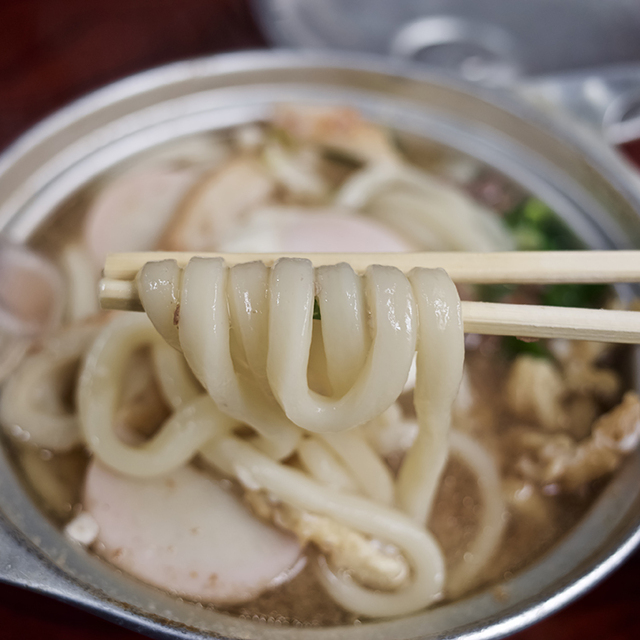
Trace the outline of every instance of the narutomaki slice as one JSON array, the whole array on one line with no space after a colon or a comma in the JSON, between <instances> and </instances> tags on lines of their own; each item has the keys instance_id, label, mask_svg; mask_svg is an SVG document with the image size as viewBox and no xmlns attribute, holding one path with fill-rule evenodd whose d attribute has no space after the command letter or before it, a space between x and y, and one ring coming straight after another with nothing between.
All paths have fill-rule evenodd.
<instances>
[{"instance_id":1,"label":"narutomaki slice","mask_svg":"<svg viewBox=\"0 0 640 640\"><path fill-rule=\"evenodd\" d=\"M241 234L221 245L221 250L233 252L402 252L414 250L417 248L393 230L370 218L339 209L325 208L307 209L291 206L273 206L257 210L249 216Z\"/></svg>"},{"instance_id":2,"label":"narutomaki slice","mask_svg":"<svg viewBox=\"0 0 640 640\"><path fill-rule=\"evenodd\" d=\"M147 251L155 249L176 209L177 205L201 172L194 169L184 169L180 170L164 167L149 167L130 172L118 177L100 193L87 213L85 232L85 239L97 267L102 269L107 253L133 251Z\"/></svg>"},{"instance_id":3,"label":"narutomaki slice","mask_svg":"<svg viewBox=\"0 0 640 640\"><path fill-rule=\"evenodd\" d=\"M206 475L188 467L159 478L140 480L119 475L93 461L87 472L84 496L84 508L97 523L99 529L96 550L106 559L125 571L149 583L187 597L219 604L234 604L251 600L292 571L300 556L300 547L296 539L257 520L235 497Z\"/></svg>"}]
</instances>

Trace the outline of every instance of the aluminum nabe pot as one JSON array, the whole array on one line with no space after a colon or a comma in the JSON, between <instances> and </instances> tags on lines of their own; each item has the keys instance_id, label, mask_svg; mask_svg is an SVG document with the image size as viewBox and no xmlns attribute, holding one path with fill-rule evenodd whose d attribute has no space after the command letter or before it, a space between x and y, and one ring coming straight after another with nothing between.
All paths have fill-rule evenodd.
<instances>
[{"instance_id":1,"label":"aluminum nabe pot","mask_svg":"<svg viewBox=\"0 0 640 640\"><path fill-rule=\"evenodd\" d=\"M59 111L20 138L0 159L0 231L15 242L27 241L62 204L100 174L134 154L179 137L261 120L276 103L291 102L352 105L373 121L410 135L432 140L455 151L475 157L548 203L590 247L601 249L640 247L640 187L631 169L594 134L549 111L545 113L505 92L499 93L437 76L418 68L373 58L262 51L213 57L178 63L133 76L96 92ZM128 577L71 542L32 503L5 448L0 448L0 579L64 600L134 629L158 638L259 638L263 640L397 640L432 638L487 639L501 637L531 624L574 599L618 566L640 541L640 456L631 455L577 526L537 560L500 587L501 598L495 598L495 586L412 616L345 627L309 628L283 627L245 620L178 599Z\"/></svg>"}]
</instances>

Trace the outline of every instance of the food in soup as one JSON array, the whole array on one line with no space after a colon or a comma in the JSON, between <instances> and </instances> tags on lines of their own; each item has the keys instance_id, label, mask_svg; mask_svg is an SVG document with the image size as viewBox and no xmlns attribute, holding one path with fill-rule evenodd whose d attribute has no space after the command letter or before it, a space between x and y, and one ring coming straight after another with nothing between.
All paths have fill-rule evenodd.
<instances>
[{"instance_id":1,"label":"food in soup","mask_svg":"<svg viewBox=\"0 0 640 640\"><path fill-rule=\"evenodd\" d=\"M623 376L624 351L607 345L561 341L526 342L462 334L458 296L556 304L604 304L611 292L595 287L455 287L442 271L416 270L407 276L390 267L374 266L361 278L345 264L313 270L306 261L284 259L270 270L259 262L228 268L218 259L194 259L182 270L172 260L147 264L137 278L146 314L97 311L98 273L108 252L155 249L248 252L471 250L576 248L580 243L545 206L474 164L433 150L417 159L415 145L401 149L389 133L346 108L285 106L278 108L269 122L242 127L225 136L191 138L148 153L105 175L66 216L82 216L82 233L73 235L62 218L42 238L61 237L55 257L67 284L64 326L38 340L5 383L0 400L0 417L8 435L16 441L24 474L51 511L63 520L68 536L134 577L179 595L249 616L299 623L330 624L411 613L508 577L564 533L593 500L599 485L637 445L640 429L640 403Z\"/></svg>"}]
</instances>

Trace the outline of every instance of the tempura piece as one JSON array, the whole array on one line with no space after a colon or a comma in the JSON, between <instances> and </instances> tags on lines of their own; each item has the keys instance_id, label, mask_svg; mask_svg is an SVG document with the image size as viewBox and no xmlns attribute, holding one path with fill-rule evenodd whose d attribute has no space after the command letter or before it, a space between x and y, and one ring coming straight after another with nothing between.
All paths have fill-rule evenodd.
<instances>
[{"instance_id":1,"label":"tempura piece","mask_svg":"<svg viewBox=\"0 0 640 640\"><path fill-rule=\"evenodd\" d=\"M612 410L598 418L593 427L591 436L579 442L565 435L552 435L528 431L521 435L521 443L527 452L518 465L523 474L541 484L557 483L566 490L572 491L615 470L619 465L623 457L635 449L640 441L640 399L635 392L630 391L625 394L621 403Z\"/></svg>"},{"instance_id":2,"label":"tempura piece","mask_svg":"<svg viewBox=\"0 0 640 640\"><path fill-rule=\"evenodd\" d=\"M328 517L301 510L281 502L271 502L262 492L247 492L244 497L253 510L261 517L294 534L302 545L312 543L326 556L329 563L337 571L348 571L357 582L369 588L390 591L400 587L409 579L410 569L405 560L397 550L385 550L382 545L368 538L359 532Z\"/></svg>"}]
</instances>

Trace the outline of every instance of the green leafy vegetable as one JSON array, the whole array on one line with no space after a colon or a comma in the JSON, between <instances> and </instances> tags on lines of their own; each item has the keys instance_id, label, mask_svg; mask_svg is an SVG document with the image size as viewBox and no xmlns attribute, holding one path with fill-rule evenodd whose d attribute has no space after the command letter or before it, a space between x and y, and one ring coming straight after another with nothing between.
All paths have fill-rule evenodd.
<instances>
[{"instance_id":1,"label":"green leafy vegetable","mask_svg":"<svg viewBox=\"0 0 640 640\"><path fill-rule=\"evenodd\" d=\"M528 198L505 215L505 222L512 232L520 250L576 250L584 247L579 239L548 205L536 198Z\"/></svg>"},{"instance_id":2,"label":"green leafy vegetable","mask_svg":"<svg viewBox=\"0 0 640 640\"><path fill-rule=\"evenodd\" d=\"M321 316L320 311L319 304L317 299L314 299L314 303L313 320L321 320Z\"/></svg>"},{"instance_id":3,"label":"green leafy vegetable","mask_svg":"<svg viewBox=\"0 0 640 640\"><path fill-rule=\"evenodd\" d=\"M552 359L554 358L544 342L538 341L528 342L530 341L524 341L512 336L507 336L502 339L502 347L505 354L510 358L514 358L520 355L528 355L545 359Z\"/></svg>"},{"instance_id":4,"label":"green leafy vegetable","mask_svg":"<svg viewBox=\"0 0 640 640\"><path fill-rule=\"evenodd\" d=\"M506 214L504 220L514 236L519 250L542 251L580 250L585 248L583 243L549 206L537 198L528 198ZM603 305L611 291L607 285L574 284L559 284L539 288L539 304L550 306L599 307ZM507 336L502 342L505 353L510 357L525 354L546 358L553 357L543 342L527 342ZM502 300L515 291L516 287L512 285L481 285L477 290L480 297L486 301L494 302Z\"/></svg>"},{"instance_id":5,"label":"green leafy vegetable","mask_svg":"<svg viewBox=\"0 0 640 640\"><path fill-rule=\"evenodd\" d=\"M584 249L584 245L565 223L559 218L549 206L536 198L528 198L506 215L505 220L515 237L520 250L575 250ZM603 305L609 290L606 285L564 284L545 287L541 295L540 304L554 306L596 307Z\"/></svg>"},{"instance_id":6,"label":"green leafy vegetable","mask_svg":"<svg viewBox=\"0 0 640 640\"><path fill-rule=\"evenodd\" d=\"M560 285L550 285L543 290L541 297L540 304L552 306L598 308L603 306L609 294L609 288L607 285L595 284L564 284Z\"/></svg>"}]
</instances>

